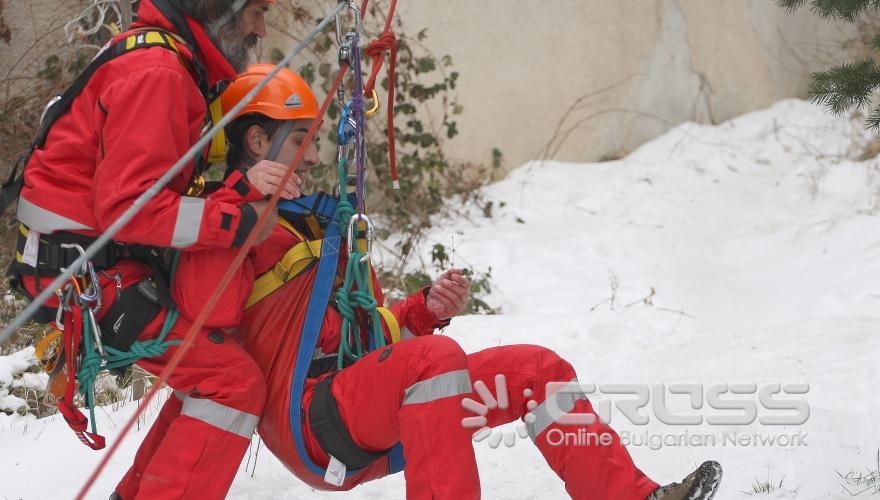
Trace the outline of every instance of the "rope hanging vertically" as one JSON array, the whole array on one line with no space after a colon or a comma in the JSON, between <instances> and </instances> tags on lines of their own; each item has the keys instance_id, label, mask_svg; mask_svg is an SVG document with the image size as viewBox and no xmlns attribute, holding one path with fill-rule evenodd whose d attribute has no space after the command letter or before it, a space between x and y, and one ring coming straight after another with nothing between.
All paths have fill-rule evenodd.
<instances>
[{"instance_id":1,"label":"rope hanging vertically","mask_svg":"<svg viewBox=\"0 0 880 500\"><path fill-rule=\"evenodd\" d=\"M374 89L376 80L384 59L384 53L390 50L390 56L388 70L388 89L387 118L389 153L389 164L393 187L396 191L400 189L397 167L394 122L394 112L396 80L397 40L395 34L390 30L396 8L397 0L392 0L389 11L383 31L378 38L369 44L365 51L366 55L372 58L372 67L371 74L364 87L364 95L370 95Z\"/></svg>"}]
</instances>

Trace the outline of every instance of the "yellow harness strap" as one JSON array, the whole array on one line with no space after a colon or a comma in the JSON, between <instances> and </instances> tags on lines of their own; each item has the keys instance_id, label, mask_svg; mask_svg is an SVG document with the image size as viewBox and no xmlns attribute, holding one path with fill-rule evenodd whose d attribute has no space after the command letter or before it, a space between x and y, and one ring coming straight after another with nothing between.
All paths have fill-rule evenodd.
<instances>
[{"instance_id":1,"label":"yellow harness strap","mask_svg":"<svg viewBox=\"0 0 880 500\"><path fill-rule=\"evenodd\" d=\"M287 252L271 271L265 273L255 280L254 287L245 307L249 308L267 296L298 275L321 256L322 240L309 240L299 231L284 219L279 219L277 223L298 237L302 241ZM377 307L377 310L385 321L393 343L399 342L401 338L401 331L399 323L393 313L385 307ZM364 240L359 240L358 245L362 252L366 249ZM307 223L312 227L313 218L306 218ZM371 290L373 286L372 278L369 282ZM320 230L314 234L320 234Z\"/></svg>"},{"instance_id":2,"label":"yellow harness strap","mask_svg":"<svg viewBox=\"0 0 880 500\"><path fill-rule=\"evenodd\" d=\"M392 339L392 343L398 343L401 339L401 330L398 321L392 312L388 309L384 307L377 307L377 310L386 322Z\"/></svg>"},{"instance_id":3,"label":"yellow harness strap","mask_svg":"<svg viewBox=\"0 0 880 500\"><path fill-rule=\"evenodd\" d=\"M279 288L285 283L299 274L321 255L322 240L309 240L284 219L279 219L279 224L299 238L301 242L286 252L282 258L271 271L267 272L255 280L254 289L247 302L245 307L249 308Z\"/></svg>"},{"instance_id":4,"label":"yellow harness strap","mask_svg":"<svg viewBox=\"0 0 880 500\"><path fill-rule=\"evenodd\" d=\"M210 164L225 162L226 158L226 139L224 130L222 127L212 139L209 151L208 160ZM223 113L221 100L219 97L210 104L209 109L212 125L219 123L223 117Z\"/></svg>"}]
</instances>

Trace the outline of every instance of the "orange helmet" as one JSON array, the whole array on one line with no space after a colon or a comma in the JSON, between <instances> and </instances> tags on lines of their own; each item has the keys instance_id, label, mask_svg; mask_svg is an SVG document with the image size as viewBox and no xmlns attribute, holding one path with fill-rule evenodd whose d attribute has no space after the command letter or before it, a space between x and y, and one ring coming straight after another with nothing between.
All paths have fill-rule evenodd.
<instances>
[{"instance_id":1,"label":"orange helmet","mask_svg":"<svg viewBox=\"0 0 880 500\"><path fill-rule=\"evenodd\" d=\"M318 105L317 100L307 82L300 76L287 68L283 68L254 98L254 99L239 111L235 118L252 113L258 113L277 120L312 119L316 118L318 114ZM275 67L270 64L252 64L220 95L224 114L226 114L266 77Z\"/></svg>"}]
</instances>

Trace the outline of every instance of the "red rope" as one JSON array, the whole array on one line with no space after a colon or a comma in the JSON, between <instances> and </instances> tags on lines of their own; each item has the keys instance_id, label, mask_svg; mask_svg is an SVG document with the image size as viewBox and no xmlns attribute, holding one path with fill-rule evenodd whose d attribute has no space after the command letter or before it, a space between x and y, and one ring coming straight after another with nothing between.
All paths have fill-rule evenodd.
<instances>
[{"instance_id":1,"label":"red rope","mask_svg":"<svg viewBox=\"0 0 880 500\"><path fill-rule=\"evenodd\" d=\"M112 444L76 496L77 500L82 500L94 484L137 421L176 368L177 368L188 349L192 347L195 337L206 321L208 316L216 306L222 294L228 286L233 276L241 266L250 249L254 246L256 238L267 221L270 213L276 207L282 191L278 190L270 199L269 209L262 213L248 237L207 302L185 335L182 341L154 384L145 396L132 417L125 424L116 440ZM316 135L322 120L335 96L334 92L329 92L324 100L317 116L308 130L293 160L279 185L285 185L288 181L301 161L308 146ZM343 64L331 89L338 88L342 83L349 68L347 64ZM386 21L386 32L389 28L397 0L392 0L391 13ZM361 7L361 18L365 15L369 0L363 0ZM389 102L389 115L391 106Z\"/></svg>"},{"instance_id":2,"label":"red rope","mask_svg":"<svg viewBox=\"0 0 880 500\"><path fill-rule=\"evenodd\" d=\"M389 163L394 190L398 190L399 186L396 157L396 151L394 121L394 113L396 78L397 42L395 34L390 30L396 8L397 0L392 0L384 29L380 36L365 49L365 54L372 58L372 67L371 74L364 88L364 97L369 97L374 89L377 77L384 61L384 53L390 50L390 56L388 70L388 92L387 117L389 152Z\"/></svg>"}]
</instances>

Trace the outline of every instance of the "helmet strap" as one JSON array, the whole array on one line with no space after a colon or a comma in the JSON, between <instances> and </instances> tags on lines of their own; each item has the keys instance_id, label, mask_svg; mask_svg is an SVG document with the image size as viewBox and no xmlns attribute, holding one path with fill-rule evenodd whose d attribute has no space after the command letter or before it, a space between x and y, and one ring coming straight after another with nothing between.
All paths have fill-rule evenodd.
<instances>
[{"instance_id":1,"label":"helmet strap","mask_svg":"<svg viewBox=\"0 0 880 500\"><path fill-rule=\"evenodd\" d=\"M270 161L275 161L284 143L292 131L294 124L294 120L285 120L276 132L271 143L270 148L265 158Z\"/></svg>"}]
</instances>

